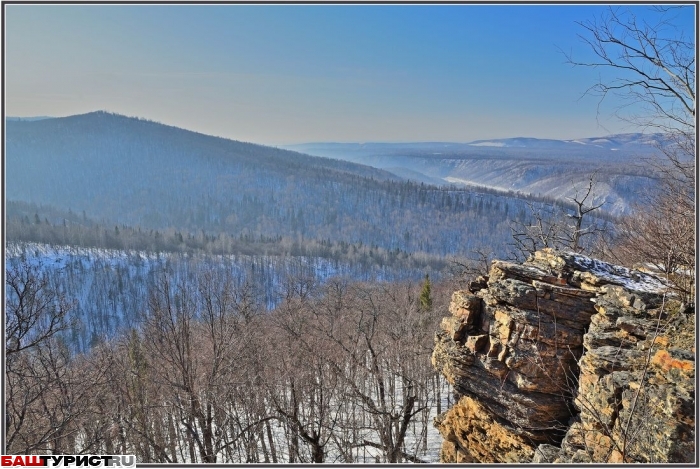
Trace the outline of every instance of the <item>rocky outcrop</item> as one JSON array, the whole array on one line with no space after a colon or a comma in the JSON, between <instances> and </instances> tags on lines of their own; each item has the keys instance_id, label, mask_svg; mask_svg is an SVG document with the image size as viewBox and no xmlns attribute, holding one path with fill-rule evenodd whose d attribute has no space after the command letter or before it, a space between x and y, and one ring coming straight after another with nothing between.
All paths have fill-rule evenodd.
<instances>
[{"instance_id":1,"label":"rocky outcrop","mask_svg":"<svg viewBox=\"0 0 700 469\"><path fill-rule=\"evenodd\" d=\"M597 313L593 316L588 332L584 337L584 354L579 363L580 373L575 403L579 413L566 435L558 452L551 451L546 460L559 463L580 462L640 462L644 463L693 462L695 447L694 409L695 381L694 315L682 311L678 302L661 296L635 293L618 286L606 287L595 300Z\"/></svg>"},{"instance_id":2,"label":"rocky outcrop","mask_svg":"<svg viewBox=\"0 0 700 469\"><path fill-rule=\"evenodd\" d=\"M679 304L662 296L666 286L655 277L572 254L543 250L522 264L494 260L488 277L471 283L468 291L455 291L450 308L451 316L444 319L436 337L432 361L452 385L456 395L456 405L436 419L435 424L443 436L442 462L595 462L610 461L671 462L692 460L694 448L694 358L692 317L678 311Z\"/></svg>"}]
</instances>

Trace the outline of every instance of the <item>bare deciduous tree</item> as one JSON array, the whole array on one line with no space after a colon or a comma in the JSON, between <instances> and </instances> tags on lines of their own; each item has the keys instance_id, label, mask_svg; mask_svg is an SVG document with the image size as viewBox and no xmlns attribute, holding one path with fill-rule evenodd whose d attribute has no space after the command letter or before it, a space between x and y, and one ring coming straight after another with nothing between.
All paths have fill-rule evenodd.
<instances>
[{"instance_id":1,"label":"bare deciduous tree","mask_svg":"<svg viewBox=\"0 0 700 469\"><path fill-rule=\"evenodd\" d=\"M695 250L694 216L695 210L696 119L695 42L685 36L675 23L677 15L687 13L693 6L651 8L657 19L653 24L638 18L629 9L611 8L599 18L579 23L585 32L580 36L599 60L578 61L569 56L569 62L575 66L601 67L613 70L616 74L613 79L596 83L588 92L600 95L602 101L610 92L635 105L635 114L622 114L627 108L621 106L617 116L643 129L653 129L663 134L657 146L664 158L651 161L660 182L657 193L642 195L637 211L623 221L617 242L610 253L616 260L628 263L648 263L674 279L681 293L691 296L694 282Z\"/></svg>"},{"instance_id":2,"label":"bare deciduous tree","mask_svg":"<svg viewBox=\"0 0 700 469\"><path fill-rule=\"evenodd\" d=\"M657 17L654 24L639 18L629 9L611 7L599 17L577 23L585 30L580 36L598 59L590 61L578 61L568 54L568 62L577 66L612 69L616 76L609 80L601 80L590 88L587 92L599 95L603 99L610 94L615 94L627 103L645 106L633 114L623 114L627 107L619 108L618 117L644 128L653 127L665 133L689 132L694 138L695 96L695 44L691 38L686 38L674 24L675 15L682 13L681 8L692 9L690 5L677 8L656 8ZM688 143L684 137L683 144Z\"/></svg>"},{"instance_id":3,"label":"bare deciduous tree","mask_svg":"<svg viewBox=\"0 0 700 469\"><path fill-rule=\"evenodd\" d=\"M67 314L71 307L70 302L50 285L49 280L46 275L42 274L40 266L23 262L6 270L6 353L8 358L21 351L34 348L47 342L62 331L68 328Z\"/></svg>"},{"instance_id":4,"label":"bare deciduous tree","mask_svg":"<svg viewBox=\"0 0 700 469\"><path fill-rule=\"evenodd\" d=\"M537 204L533 202L527 202L531 215L531 223L511 222L512 244L514 250L511 255L516 259L522 260L538 250L545 248L551 248L568 250L579 252L591 253L597 243L595 238L599 237L608 230L591 214L603 206L604 202L595 202L597 180L595 171L589 177L583 187L572 181L574 195L566 199L570 201L570 207L555 205Z\"/></svg>"},{"instance_id":5,"label":"bare deciduous tree","mask_svg":"<svg viewBox=\"0 0 700 469\"><path fill-rule=\"evenodd\" d=\"M59 441L70 422L70 416L62 412L61 392L56 396L50 396L56 391L61 389L67 362L66 351L56 339L57 335L67 327L66 317L70 306L63 296L51 287L47 277L41 273L41 268L24 262L6 269L6 385L5 404L7 428L7 452L28 454L34 451L51 451L60 446Z\"/></svg>"}]
</instances>

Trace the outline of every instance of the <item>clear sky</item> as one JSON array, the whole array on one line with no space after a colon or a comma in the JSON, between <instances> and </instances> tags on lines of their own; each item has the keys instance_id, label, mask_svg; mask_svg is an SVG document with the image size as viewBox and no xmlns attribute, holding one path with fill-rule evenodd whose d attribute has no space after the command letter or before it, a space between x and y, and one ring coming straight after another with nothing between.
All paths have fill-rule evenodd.
<instances>
[{"instance_id":1,"label":"clear sky","mask_svg":"<svg viewBox=\"0 0 700 469\"><path fill-rule=\"evenodd\" d=\"M635 131L612 116L617 104L611 98L598 110L598 98L583 95L606 71L567 65L562 49L579 59L590 58L590 52L577 35L584 32L575 22L593 19L608 7L599 5L91 5L5 5L5 111L7 116L63 116L101 110L141 117L209 134L264 144L280 144L319 141L456 141L523 136L543 138L576 138ZM691 39L695 37L693 7L673 19ZM635 8L636 14L646 15L646 9Z\"/></svg>"}]
</instances>

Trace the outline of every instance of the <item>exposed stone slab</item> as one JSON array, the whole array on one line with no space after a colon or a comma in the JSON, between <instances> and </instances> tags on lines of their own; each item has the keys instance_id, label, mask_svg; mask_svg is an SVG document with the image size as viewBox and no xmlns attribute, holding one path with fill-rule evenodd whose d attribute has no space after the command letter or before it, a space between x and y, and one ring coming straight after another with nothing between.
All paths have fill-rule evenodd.
<instances>
[{"instance_id":1,"label":"exposed stone slab","mask_svg":"<svg viewBox=\"0 0 700 469\"><path fill-rule=\"evenodd\" d=\"M538 280L547 283L559 285L566 285L568 280L553 275L551 271L532 265L525 265L504 261L494 260L491 265L491 269L489 273L489 282L507 278L529 282L527 281Z\"/></svg>"},{"instance_id":2,"label":"exposed stone slab","mask_svg":"<svg viewBox=\"0 0 700 469\"><path fill-rule=\"evenodd\" d=\"M436 426L441 432L444 439L441 454L441 461L448 463L458 463L481 462L485 463L506 462L514 463L531 459L534 453L526 437L516 434L510 429L502 425L498 420L493 418L489 412L478 400L465 396L460 399L453 408L436 419Z\"/></svg>"}]
</instances>

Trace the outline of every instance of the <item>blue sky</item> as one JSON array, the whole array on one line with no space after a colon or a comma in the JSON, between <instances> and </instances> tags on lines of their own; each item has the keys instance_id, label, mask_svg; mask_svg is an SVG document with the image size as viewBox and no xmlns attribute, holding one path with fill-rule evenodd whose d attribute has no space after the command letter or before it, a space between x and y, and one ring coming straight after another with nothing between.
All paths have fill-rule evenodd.
<instances>
[{"instance_id":1,"label":"blue sky","mask_svg":"<svg viewBox=\"0 0 700 469\"><path fill-rule=\"evenodd\" d=\"M613 114L619 104L610 98L599 109L597 97L583 95L606 71L567 65L562 49L585 61L591 54L577 35L584 31L575 22L593 19L608 7L601 5L5 5L5 111L8 116L61 116L103 110L145 118L214 135L265 144L280 144L316 141L456 141L523 136L545 138L576 138L639 130L620 122ZM674 20L691 38L695 37L693 8ZM646 9L634 8L637 14L646 16Z\"/></svg>"}]
</instances>

